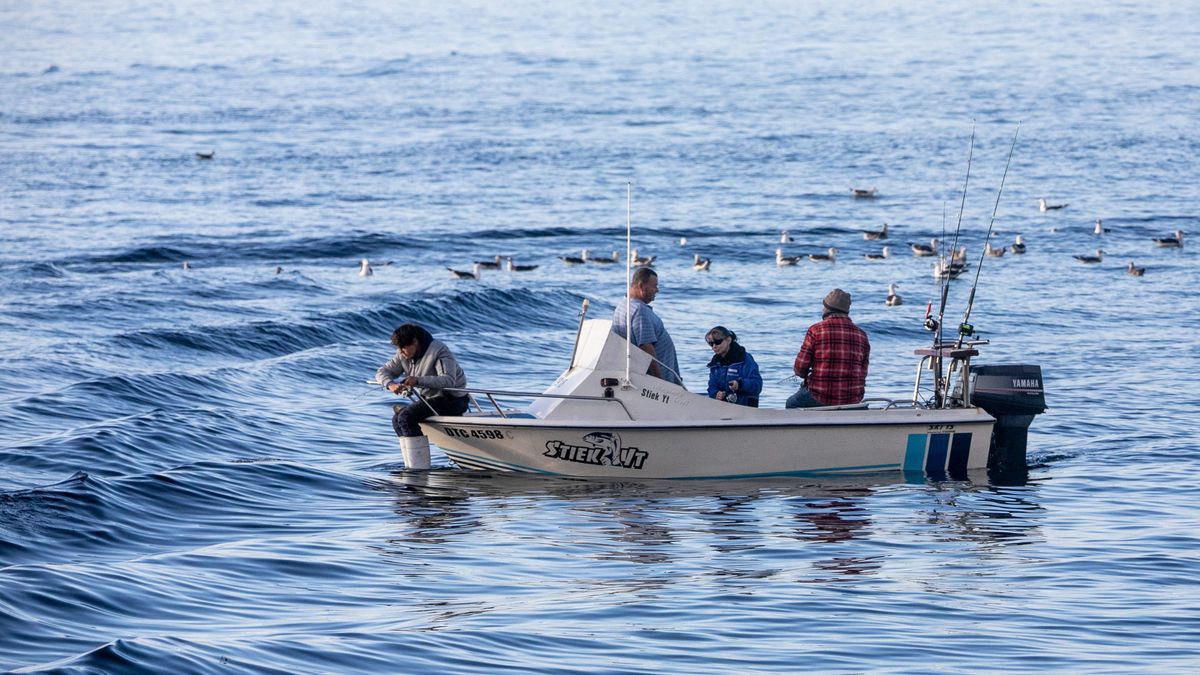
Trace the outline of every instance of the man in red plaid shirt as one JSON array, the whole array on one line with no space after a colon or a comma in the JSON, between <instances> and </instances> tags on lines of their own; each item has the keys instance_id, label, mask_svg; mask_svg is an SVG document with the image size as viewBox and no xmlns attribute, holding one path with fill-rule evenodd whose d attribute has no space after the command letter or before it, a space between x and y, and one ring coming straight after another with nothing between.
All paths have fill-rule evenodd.
<instances>
[{"instance_id":1,"label":"man in red plaid shirt","mask_svg":"<svg viewBox=\"0 0 1200 675\"><path fill-rule=\"evenodd\" d=\"M840 289L834 289L824 299L823 320L810 326L794 364L794 373L803 379L802 387L787 400L786 407L791 408L844 405L859 403L863 398L869 361L870 347L866 334L854 324L848 315L851 303L851 295Z\"/></svg>"}]
</instances>

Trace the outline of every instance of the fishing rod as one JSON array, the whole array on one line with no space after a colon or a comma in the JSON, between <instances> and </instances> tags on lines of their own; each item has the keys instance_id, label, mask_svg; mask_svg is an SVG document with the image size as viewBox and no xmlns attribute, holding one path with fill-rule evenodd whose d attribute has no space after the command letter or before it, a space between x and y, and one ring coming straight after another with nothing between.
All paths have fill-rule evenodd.
<instances>
[{"instance_id":1,"label":"fishing rod","mask_svg":"<svg viewBox=\"0 0 1200 675\"><path fill-rule=\"evenodd\" d=\"M947 302L951 267L954 253L957 249L965 206L965 202L973 160L973 151L976 132L976 123L973 118L966 172L953 244L950 249L950 259L944 258L944 251L939 255L938 264L941 275L940 301L937 319L933 322L927 315L926 328L934 332L933 357L935 407L941 407L945 399L944 393L947 387L947 379L943 377L943 366L941 354L942 342L942 326ZM945 201L943 207L943 244L945 240Z\"/></svg>"},{"instance_id":2,"label":"fishing rod","mask_svg":"<svg viewBox=\"0 0 1200 675\"><path fill-rule=\"evenodd\" d=\"M986 245L981 253L975 276L959 331L957 347L961 349L965 338L974 334L974 327L970 325L969 320L972 311L983 260L986 254ZM998 210L999 204L1019 133L1021 122L1018 123L1012 142L1006 164L998 190L985 241L989 243Z\"/></svg>"},{"instance_id":3,"label":"fishing rod","mask_svg":"<svg viewBox=\"0 0 1200 675\"><path fill-rule=\"evenodd\" d=\"M966 176L964 179L964 184L958 217L956 225L954 240L950 248L948 265L952 265L954 256L957 251L961 232L961 227L965 209L965 200L969 183L969 179L972 166L974 141L976 134L976 123L973 118ZM943 275L943 282L947 287L949 278L947 275Z\"/></svg>"}]
</instances>

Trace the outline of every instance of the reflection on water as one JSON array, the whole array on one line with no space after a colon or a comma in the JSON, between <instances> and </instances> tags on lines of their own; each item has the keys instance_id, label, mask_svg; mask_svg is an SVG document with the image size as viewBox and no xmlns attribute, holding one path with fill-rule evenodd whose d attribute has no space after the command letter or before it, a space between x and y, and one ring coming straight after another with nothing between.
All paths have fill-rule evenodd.
<instances>
[{"instance_id":1,"label":"reflection on water","mask_svg":"<svg viewBox=\"0 0 1200 675\"><path fill-rule=\"evenodd\" d=\"M855 538L869 536L871 523L864 502L871 493L870 488L849 488L839 490L838 496L812 501L797 499L788 502L796 511L793 518L800 524L791 534L795 539L823 544L840 544ZM838 555L842 548L833 548L829 557L820 557L811 563L814 569L833 574L833 577L818 576L800 581L813 582L837 581L840 575L855 576L872 573L882 565L883 555Z\"/></svg>"},{"instance_id":2,"label":"reflection on water","mask_svg":"<svg viewBox=\"0 0 1200 675\"><path fill-rule=\"evenodd\" d=\"M660 521L657 516L665 505L652 500L616 500L604 510L614 521L613 526L605 529L606 533L617 546L599 551L596 557L600 559L623 560L647 565L668 563L672 558L670 549L675 540L666 520Z\"/></svg>"},{"instance_id":3,"label":"reflection on water","mask_svg":"<svg viewBox=\"0 0 1200 675\"><path fill-rule=\"evenodd\" d=\"M1036 502L1038 485L992 485L980 471L973 481L924 481L916 484L873 478L816 483L788 480L706 481L602 481L447 470L422 473L397 472L388 487L401 528L390 544L403 549L435 547L451 564L498 550L510 568L520 568L515 560L524 558L531 575L545 574L592 588L599 584L609 592L644 592L681 583L678 570L691 570L706 578L739 582L783 576L802 583L849 581L904 566L906 557L955 545L971 556L1037 541L1043 510ZM646 568L639 573L625 564Z\"/></svg>"},{"instance_id":4,"label":"reflection on water","mask_svg":"<svg viewBox=\"0 0 1200 675\"><path fill-rule=\"evenodd\" d=\"M395 491L396 496L394 510L405 526L397 538L407 544L445 544L455 535L471 532L483 525L477 516L472 512L471 493L448 485L430 485L430 473L414 472L392 474L399 478Z\"/></svg>"}]
</instances>

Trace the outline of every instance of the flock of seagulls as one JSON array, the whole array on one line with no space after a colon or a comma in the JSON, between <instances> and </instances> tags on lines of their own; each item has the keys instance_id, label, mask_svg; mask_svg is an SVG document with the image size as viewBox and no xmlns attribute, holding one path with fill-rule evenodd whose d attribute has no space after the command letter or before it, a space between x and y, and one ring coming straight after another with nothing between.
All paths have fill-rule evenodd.
<instances>
[{"instance_id":1,"label":"flock of seagulls","mask_svg":"<svg viewBox=\"0 0 1200 675\"><path fill-rule=\"evenodd\" d=\"M961 246L947 257L943 256L938 239L934 237L929 243L907 242L912 254L918 257L940 257L934 267L934 278L957 278L967 267L966 246ZM474 261L469 271L446 267L453 279L480 280L484 270L506 270L510 272L528 272L538 269L538 264L516 264L512 258L495 255L491 259ZM782 246L775 249L775 262L778 267L795 266L805 259L816 262L836 262L839 249L830 246L825 252L805 255L786 255ZM583 249L578 256L565 255L558 258L566 265L615 264L621 261L621 251L614 250L610 256L594 256L589 249ZM1009 246L994 247L990 240L985 243L985 256L1001 257L1010 252L1014 255L1026 254L1027 248L1022 236L1018 234ZM1183 248L1185 232L1176 229L1170 236L1152 239L1159 248ZM879 229L861 231L865 241L885 241L889 239L889 226L884 222ZM1103 248L1097 248L1094 255L1074 255L1074 259L1083 264L1093 265L1102 263L1106 253ZM885 306L900 306L904 302L894 282L888 285ZM630 253L633 263L640 266L653 265L658 256L643 256L635 248ZM697 271L709 271L713 260L694 253L692 268ZM885 244L878 253L864 253L865 260L879 261L891 258L891 246ZM1044 213L1058 211L1068 207L1068 203L1052 204L1039 197L1039 210ZM851 189L853 198L874 198L877 194L876 187ZM362 258L357 276L370 278L375 272L368 259ZM1111 234L1113 229L1104 226L1102 219L1096 219L1092 233L1098 237ZM1130 261L1126 268L1127 275L1141 277L1147 270ZM788 230L781 230L779 244L790 244L796 242ZM215 151L195 152L198 160L214 159ZM182 270L191 270L190 261L182 261ZM680 237L679 246L686 246L688 242L686 237ZM277 265L273 272L278 275L285 270Z\"/></svg>"},{"instance_id":2,"label":"flock of seagulls","mask_svg":"<svg viewBox=\"0 0 1200 675\"><path fill-rule=\"evenodd\" d=\"M1157 247L1164 248L1183 248L1184 232L1181 230L1175 230L1171 236L1151 239ZM1094 255L1087 254L1073 255L1074 259L1083 264L1093 265L1102 263L1106 252L1101 248L1097 248ZM1110 227L1105 227L1102 219L1096 218L1092 232L1094 236L1101 237L1110 234L1114 231ZM1069 204L1048 204L1044 198L1039 198L1039 208L1041 212L1046 212L1059 210L1066 208ZM1145 275L1145 268L1136 266L1131 260L1126 267L1127 274L1140 277ZM1025 246L1019 234L1011 248L1014 253L1024 253ZM1051 228L1051 232L1056 232L1059 228Z\"/></svg>"},{"instance_id":3,"label":"flock of seagulls","mask_svg":"<svg viewBox=\"0 0 1200 675\"><path fill-rule=\"evenodd\" d=\"M472 267L470 271L456 269L451 267L446 268L454 279L469 280L480 280L482 276L481 271L486 270L499 270L503 269L509 272L529 272L537 269L540 265L534 264L516 264L511 256L504 257L497 255L490 260L476 261L472 263Z\"/></svg>"}]
</instances>

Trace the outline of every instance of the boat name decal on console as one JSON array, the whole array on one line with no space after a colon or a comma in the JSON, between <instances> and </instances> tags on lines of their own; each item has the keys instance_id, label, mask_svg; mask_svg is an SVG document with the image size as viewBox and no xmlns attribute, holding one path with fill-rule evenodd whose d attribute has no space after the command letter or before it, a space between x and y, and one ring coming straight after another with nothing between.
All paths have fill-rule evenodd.
<instances>
[{"instance_id":1,"label":"boat name decal on console","mask_svg":"<svg viewBox=\"0 0 1200 675\"><path fill-rule=\"evenodd\" d=\"M641 388L641 396L656 401L660 401L665 404L670 402L670 396L667 394L658 392L644 388Z\"/></svg>"},{"instance_id":2,"label":"boat name decal on console","mask_svg":"<svg viewBox=\"0 0 1200 675\"><path fill-rule=\"evenodd\" d=\"M634 447L622 447L619 435L611 432L593 432L583 436L582 440L590 445L573 445L557 440L547 441L546 446L547 450L543 455L552 458L600 466L616 466L641 470L649 453Z\"/></svg>"}]
</instances>

